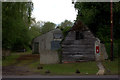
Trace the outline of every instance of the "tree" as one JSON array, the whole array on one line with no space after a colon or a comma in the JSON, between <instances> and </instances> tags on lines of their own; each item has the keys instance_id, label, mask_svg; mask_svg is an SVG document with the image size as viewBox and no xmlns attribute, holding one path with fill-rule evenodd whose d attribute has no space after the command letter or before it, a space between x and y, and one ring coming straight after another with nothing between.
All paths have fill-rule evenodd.
<instances>
[{"instance_id":1,"label":"tree","mask_svg":"<svg viewBox=\"0 0 120 80\"><path fill-rule=\"evenodd\" d=\"M31 36L30 43L32 40L33 39L36 37L41 35L42 34L41 30L42 26L40 26L44 24L39 21L38 20L37 24L35 20L34 23L33 22L29 30L30 38Z\"/></svg>"},{"instance_id":2,"label":"tree","mask_svg":"<svg viewBox=\"0 0 120 80\"><path fill-rule=\"evenodd\" d=\"M43 34L48 32L54 29L55 29L56 24L55 24L51 22L45 22L41 29L42 33Z\"/></svg>"},{"instance_id":3,"label":"tree","mask_svg":"<svg viewBox=\"0 0 120 80\"><path fill-rule=\"evenodd\" d=\"M59 26L60 28L71 27L73 26L73 23L70 21L66 20L62 22L61 23Z\"/></svg>"},{"instance_id":4,"label":"tree","mask_svg":"<svg viewBox=\"0 0 120 80\"><path fill-rule=\"evenodd\" d=\"M68 32L73 25L74 24L70 21L68 20L64 20L66 21L60 22L62 23L58 25L59 29L61 29L64 37L65 38Z\"/></svg>"},{"instance_id":5,"label":"tree","mask_svg":"<svg viewBox=\"0 0 120 80\"><path fill-rule=\"evenodd\" d=\"M75 5L75 7L78 11L77 19L81 19L84 23L85 24L89 27L89 29L93 32L95 36L99 37L101 40L102 41L110 41L110 3L105 2L101 3L91 3L93 2L88 3L82 2L84 3L76 2ZM113 3L113 12L114 16L113 14L114 22L113 20L114 28L114 38L117 39L120 37L120 36L116 35L119 34L120 34L120 27L117 26L120 26L118 23L119 23L119 17L118 17L120 13L120 4L119 2L117 3Z\"/></svg>"},{"instance_id":6,"label":"tree","mask_svg":"<svg viewBox=\"0 0 120 80\"><path fill-rule=\"evenodd\" d=\"M5 2L3 3L2 4L2 36L3 34L2 38L3 36L2 41L2 47L6 49L15 49L16 47L20 48L27 47L25 46L29 45L29 41L30 37L28 31L29 33L29 27L31 24L31 13L33 9L33 3L31 2Z\"/></svg>"}]
</instances>

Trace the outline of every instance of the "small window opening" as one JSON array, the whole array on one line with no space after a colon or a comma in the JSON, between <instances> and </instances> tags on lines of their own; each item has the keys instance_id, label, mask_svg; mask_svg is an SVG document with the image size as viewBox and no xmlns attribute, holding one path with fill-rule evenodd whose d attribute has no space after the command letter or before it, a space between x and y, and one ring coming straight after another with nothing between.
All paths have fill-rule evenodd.
<instances>
[{"instance_id":1,"label":"small window opening","mask_svg":"<svg viewBox=\"0 0 120 80\"><path fill-rule=\"evenodd\" d=\"M53 34L54 39L61 39L62 38L62 34L56 33L57 34Z\"/></svg>"},{"instance_id":2,"label":"small window opening","mask_svg":"<svg viewBox=\"0 0 120 80\"><path fill-rule=\"evenodd\" d=\"M78 31L76 31L76 40L79 40L84 38L83 33Z\"/></svg>"}]
</instances>

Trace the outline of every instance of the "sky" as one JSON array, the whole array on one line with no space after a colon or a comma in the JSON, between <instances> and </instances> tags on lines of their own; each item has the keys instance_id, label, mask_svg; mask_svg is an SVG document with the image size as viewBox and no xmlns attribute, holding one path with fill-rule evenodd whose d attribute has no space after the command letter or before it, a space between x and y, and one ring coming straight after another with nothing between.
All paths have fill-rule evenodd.
<instances>
[{"instance_id":1,"label":"sky","mask_svg":"<svg viewBox=\"0 0 120 80\"><path fill-rule=\"evenodd\" d=\"M72 0L32 0L32 1L34 4L34 9L32 15L32 16L36 18L36 21L46 21L44 22L48 21L52 22L56 24L59 24L65 20L69 20L73 22L75 19L76 21L77 10L76 12L73 3L72 5Z\"/></svg>"}]
</instances>

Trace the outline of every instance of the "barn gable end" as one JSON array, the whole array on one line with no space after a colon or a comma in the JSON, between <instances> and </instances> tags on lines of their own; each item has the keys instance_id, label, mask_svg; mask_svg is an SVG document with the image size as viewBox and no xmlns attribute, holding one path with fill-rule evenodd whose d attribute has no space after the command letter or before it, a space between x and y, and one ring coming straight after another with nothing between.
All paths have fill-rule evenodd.
<instances>
[{"instance_id":1,"label":"barn gable end","mask_svg":"<svg viewBox=\"0 0 120 80\"><path fill-rule=\"evenodd\" d=\"M96 39L89 29L83 24L82 23L79 19L78 21L76 21L72 28L70 30L64 41L62 43L62 62L69 61L75 61L73 62L78 61L84 61L95 60L95 50L94 52L95 45L94 47Z\"/></svg>"},{"instance_id":2,"label":"barn gable end","mask_svg":"<svg viewBox=\"0 0 120 80\"><path fill-rule=\"evenodd\" d=\"M37 37L33 40L32 49L33 53L39 53L40 55L40 64L52 64L59 63L59 59L57 51L60 47L60 42L62 39L62 31L59 29L55 29L53 30L52 30L42 35Z\"/></svg>"}]
</instances>

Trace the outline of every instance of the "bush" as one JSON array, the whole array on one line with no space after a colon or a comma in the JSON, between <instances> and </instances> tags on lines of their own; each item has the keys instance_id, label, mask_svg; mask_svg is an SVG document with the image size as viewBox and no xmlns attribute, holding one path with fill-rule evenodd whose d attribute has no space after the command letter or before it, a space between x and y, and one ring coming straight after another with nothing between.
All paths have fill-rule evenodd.
<instances>
[{"instance_id":1,"label":"bush","mask_svg":"<svg viewBox=\"0 0 120 80\"><path fill-rule=\"evenodd\" d=\"M118 57L118 51L120 48L119 47L119 43L115 42L114 44L113 42L113 57L116 58ZM110 59L111 51L111 43L105 43L106 50L108 55L109 60Z\"/></svg>"}]
</instances>

